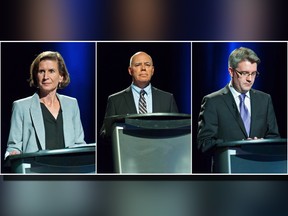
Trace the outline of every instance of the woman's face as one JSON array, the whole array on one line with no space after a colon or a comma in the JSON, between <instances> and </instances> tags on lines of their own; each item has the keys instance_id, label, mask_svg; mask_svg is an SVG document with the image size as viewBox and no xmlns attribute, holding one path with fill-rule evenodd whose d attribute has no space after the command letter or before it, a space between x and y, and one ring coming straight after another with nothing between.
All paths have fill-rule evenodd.
<instances>
[{"instance_id":1,"label":"woman's face","mask_svg":"<svg viewBox=\"0 0 288 216\"><path fill-rule=\"evenodd\" d=\"M57 90L58 84L63 81L63 76L60 75L58 66L58 62L54 60L47 60L49 59L40 61L37 76L38 86L41 92L44 93L49 93Z\"/></svg>"}]
</instances>

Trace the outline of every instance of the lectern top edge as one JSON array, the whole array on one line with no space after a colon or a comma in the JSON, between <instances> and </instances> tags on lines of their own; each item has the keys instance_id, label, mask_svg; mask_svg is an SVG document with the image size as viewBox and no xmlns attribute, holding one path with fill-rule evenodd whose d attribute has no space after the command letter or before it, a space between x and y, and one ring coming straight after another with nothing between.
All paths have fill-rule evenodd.
<instances>
[{"instance_id":1,"label":"lectern top edge","mask_svg":"<svg viewBox=\"0 0 288 216\"><path fill-rule=\"evenodd\" d=\"M239 140L223 142L223 143L217 145L217 147L231 147L235 146L250 145L254 145L271 144L287 144L287 139L285 138L269 138L271 139L266 139L248 140Z\"/></svg>"},{"instance_id":2,"label":"lectern top edge","mask_svg":"<svg viewBox=\"0 0 288 216\"><path fill-rule=\"evenodd\" d=\"M77 153L86 152L95 152L95 149L96 145L87 145L87 147L81 147L69 148L50 150L43 150L35 152L26 153L22 153L22 154L8 156L6 160L12 160L20 158L26 158L30 157L41 156L56 155Z\"/></svg>"},{"instance_id":3,"label":"lectern top edge","mask_svg":"<svg viewBox=\"0 0 288 216\"><path fill-rule=\"evenodd\" d=\"M146 114L134 114L116 115L107 117L104 119L105 131L105 136L109 137L111 135L112 131L111 129L113 124L116 123L124 123L128 120L143 120L143 122L147 120L160 121L158 122L162 121L167 120L165 121L172 120L176 121L179 120L187 120L191 121L191 116L190 114L178 113L148 113Z\"/></svg>"},{"instance_id":4,"label":"lectern top edge","mask_svg":"<svg viewBox=\"0 0 288 216\"><path fill-rule=\"evenodd\" d=\"M153 118L157 119L162 117L163 118L168 119L169 117L174 119L177 118L181 119L186 118L191 118L191 116L190 114L180 113L148 113L146 114L131 114L119 115L115 115L107 117L105 117L105 120L110 120L110 122L113 118L114 120L119 119L133 118L146 119L153 119Z\"/></svg>"}]
</instances>

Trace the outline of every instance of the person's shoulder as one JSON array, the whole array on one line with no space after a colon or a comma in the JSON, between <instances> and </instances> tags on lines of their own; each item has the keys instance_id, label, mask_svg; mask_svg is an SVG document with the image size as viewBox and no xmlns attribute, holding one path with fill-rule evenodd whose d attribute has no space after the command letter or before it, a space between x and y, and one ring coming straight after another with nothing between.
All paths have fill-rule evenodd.
<instances>
[{"instance_id":1,"label":"person's shoulder","mask_svg":"<svg viewBox=\"0 0 288 216\"><path fill-rule=\"evenodd\" d=\"M158 94L170 96L174 95L173 94L169 92L159 89L153 86L151 87L152 89L152 91L156 92Z\"/></svg>"},{"instance_id":2,"label":"person's shoulder","mask_svg":"<svg viewBox=\"0 0 288 216\"><path fill-rule=\"evenodd\" d=\"M14 102L17 103L24 103L31 100L33 96L28 96L30 97L27 97L15 100Z\"/></svg>"},{"instance_id":3,"label":"person's shoulder","mask_svg":"<svg viewBox=\"0 0 288 216\"><path fill-rule=\"evenodd\" d=\"M203 97L206 98L213 99L218 98L229 93L229 91L227 87L225 87L223 88L208 94Z\"/></svg>"},{"instance_id":4,"label":"person's shoulder","mask_svg":"<svg viewBox=\"0 0 288 216\"><path fill-rule=\"evenodd\" d=\"M24 98L18 99L13 102L13 104L19 104L23 105L26 104L30 104L33 99L35 96L36 95L31 95L33 96L29 96Z\"/></svg>"},{"instance_id":5,"label":"person's shoulder","mask_svg":"<svg viewBox=\"0 0 288 216\"><path fill-rule=\"evenodd\" d=\"M61 106L66 107L71 107L69 106L73 107L78 106L78 104L77 106L78 102L76 98L70 96L59 94L57 94L57 98L58 97L61 104Z\"/></svg>"},{"instance_id":6,"label":"person's shoulder","mask_svg":"<svg viewBox=\"0 0 288 216\"><path fill-rule=\"evenodd\" d=\"M250 92L252 94L254 94L258 96L266 97L270 97L270 94L267 93L259 90L253 89L251 89Z\"/></svg>"},{"instance_id":7,"label":"person's shoulder","mask_svg":"<svg viewBox=\"0 0 288 216\"><path fill-rule=\"evenodd\" d=\"M73 97L65 95L59 94L57 94L57 95L59 99L59 100L72 101L77 101L77 99Z\"/></svg>"},{"instance_id":8,"label":"person's shoulder","mask_svg":"<svg viewBox=\"0 0 288 216\"><path fill-rule=\"evenodd\" d=\"M123 94L125 94L131 92L131 87L129 87L127 88L122 90L118 92L112 94L108 96L109 99L114 98L115 98L123 96Z\"/></svg>"},{"instance_id":9,"label":"person's shoulder","mask_svg":"<svg viewBox=\"0 0 288 216\"><path fill-rule=\"evenodd\" d=\"M39 100L39 98L37 94L34 94L34 95L23 98L13 101L12 106L13 111L19 111L23 112L22 111L26 112L31 107L33 103L35 103L36 100Z\"/></svg>"}]
</instances>

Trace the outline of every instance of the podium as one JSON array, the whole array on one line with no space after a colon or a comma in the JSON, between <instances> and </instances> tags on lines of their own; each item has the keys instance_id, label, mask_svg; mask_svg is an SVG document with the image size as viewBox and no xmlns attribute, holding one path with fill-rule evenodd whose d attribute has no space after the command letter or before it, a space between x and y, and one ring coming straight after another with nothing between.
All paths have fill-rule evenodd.
<instances>
[{"instance_id":1,"label":"podium","mask_svg":"<svg viewBox=\"0 0 288 216\"><path fill-rule=\"evenodd\" d=\"M220 173L274 173L287 173L287 139L261 139L257 140L250 140L232 141L223 143L217 146L217 148L213 157L213 172Z\"/></svg>"},{"instance_id":2,"label":"podium","mask_svg":"<svg viewBox=\"0 0 288 216\"><path fill-rule=\"evenodd\" d=\"M82 145L82 144L77 147L53 150L43 150L33 153L25 153L17 155L12 155L7 157L6 162L6 166L9 166L12 173L32 174L35 173L95 173L96 171L95 161L96 161L95 155L95 150L96 144L88 144Z\"/></svg>"},{"instance_id":3,"label":"podium","mask_svg":"<svg viewBox=\"0 0 288 216\"><path fill-rule=\"evenodd\" d=\"M150 114L139 114L115 116L109 117L105 119L106 130L111 137L114 156L115 168L117 173L192 173L191 130L191 116L187 114L165 113L152 113Z\"/></svg>"}]
</instances>

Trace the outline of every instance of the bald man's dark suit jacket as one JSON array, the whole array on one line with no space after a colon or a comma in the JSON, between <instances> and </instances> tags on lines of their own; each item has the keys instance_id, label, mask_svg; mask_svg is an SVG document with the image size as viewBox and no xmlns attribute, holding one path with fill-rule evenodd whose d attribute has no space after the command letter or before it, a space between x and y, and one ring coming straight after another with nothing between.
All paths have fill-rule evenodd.
<instances>
[{"instance_id":1,"label":"bald man's dark suit jacket","mask_svg":"<svg viewBox=\"0 0 288 216\"><path fill-rule=\"evenodd\" d=\"M119 92L109 96L108 98L106 110L105 117L113 116L114 115L137 114L137 111L132 92L131 86L129 86L129 87ZM174 98L173 94L163 91L152 86L151 88L152 94L152 109L153 113L161 112L168 113L178 113L178 108ZM100 132L101 135L105 134L105 126L103 123L103 125Z\"/></svg>"},{"instance_id":2,"label":"bald man's dark suit jacket","mask_svg":"<svg viewBox=\"0 0 288 216\"><path fill-rule=\"evenodd\" d=\"M198 147L205 151L214 147L218 144L227 141L239 140L256 137L261 138L280 138L275 113L270 95L260 91L252 89L250 90L251 106L251 122L250 135L247 134L235 101L231 92L227 84L227 86L220 90L204 97L202 101L198 124L198 133L197 137Z\"/></svg>"}]
</instances>

